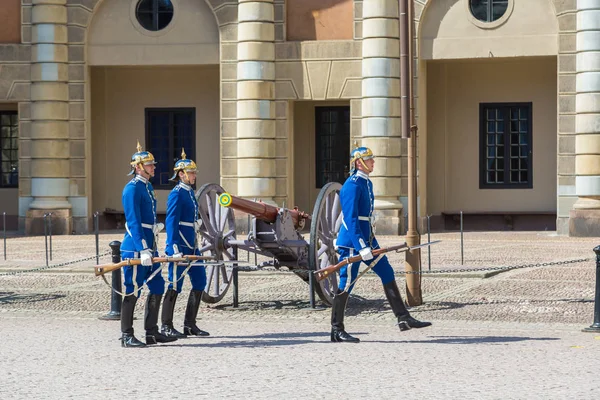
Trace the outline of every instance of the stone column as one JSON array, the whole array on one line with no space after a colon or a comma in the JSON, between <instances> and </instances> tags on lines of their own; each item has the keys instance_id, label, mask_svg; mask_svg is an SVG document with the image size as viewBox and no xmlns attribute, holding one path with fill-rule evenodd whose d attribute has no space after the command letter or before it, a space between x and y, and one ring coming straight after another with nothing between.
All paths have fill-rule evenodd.
<instances>
[{"instance_id":1,"label":"stone column","mask_svg":"<svg viewBox=\"0 0 600 400\"><path fill-rule=\"evenodd\" d=\"M575 144L576 156L576 192L578 199L570 212L569 233L573 236L600 236L600 230L600 0L577 0L577 34L576 91L576 140Z\"/></svg>"},{"instance_id":2,"label":"stone column","mask_svg":"<svg viewBox=\"0 0 600 400\"><path fill-rule=\"evenodd\" d=\"M276 171L275 164L276 149L275 142L275 109L274 92L275 78L274 11L273 0L239 0L238 13L237 122L237 152L238 196L249 198L255 198L272 203L276 193L275 182Z\"/></svg>"},{"instance_id":3,"label":"stone column","mask_svg":"<svg viewBox=\"0 0 600 400\"><path fill-rule=\"evenodd\" d=\"M378 219L376 223L379 234L399 234L402 205L399 200L401 192L401 150L399 56L399 13L397 0L363 0L362 43L362 118L362 144L371 148L376 155L376 165L372 178L374 185L376 199L375 203Z\"/></svg>"},{"instance_id":4,"label":"stone column","mask_svg":"<svg viewBox=\"0 0 600 400\"><path fill-rule=\"evenodd\" d=\"M30 234L43 232L43 213L53 212L53 234L69 234L71 230L71 206L67 198L69 194L69 136L68 121L69 117L68 92L67 10L66 5L67 0L33 0L32 15L31 115L31 192L33 199L27 212L25 231Z\"/></svg>"}]
</instances>

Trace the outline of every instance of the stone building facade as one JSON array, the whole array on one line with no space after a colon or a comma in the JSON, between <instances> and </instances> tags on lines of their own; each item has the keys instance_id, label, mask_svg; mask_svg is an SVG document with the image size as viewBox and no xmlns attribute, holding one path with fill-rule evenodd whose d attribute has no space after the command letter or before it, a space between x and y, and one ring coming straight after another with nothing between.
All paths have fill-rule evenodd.
<instances>
[{"instance_id":1,"label":"stone building facade","mask_svg":"<svg viewBox=\"0 0 600 400\"><path fill-rule=\"evenodd\" d=\"M162 213L169 188L165 178L182 144L199 165L199 182L217 182L232 194L311 210L320 187L327 181L343 179L349 150L355 141L372 148L378 157L374 180L379 233L403 233L407 201L407 145L400 133L399 0L4 0L0 22L0 115L2 126L2 183L0 187L0 212L7 212L9 228L39 233L44 213L53 212L56 228L65 233L90 231L94 212L99 212L105 224L121 211L121 193L137 139L164 162L155 183ZM500 217L511 226L530 217L561 234L594 235L600 233L600 45L600 0L497 0L498 15L472 0L414 0L415 99L419 138L419 216L433 215L432 222L443 229L458 211L484 222Z\"/></svg>"}]
</instances>

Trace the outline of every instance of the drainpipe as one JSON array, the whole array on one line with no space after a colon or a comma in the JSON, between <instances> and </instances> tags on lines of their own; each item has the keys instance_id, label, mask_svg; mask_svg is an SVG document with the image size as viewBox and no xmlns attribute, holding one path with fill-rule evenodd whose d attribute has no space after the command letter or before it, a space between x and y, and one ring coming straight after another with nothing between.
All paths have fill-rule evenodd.
<instances>
[{"instance_id":1,"label":"drainpipe","mask_svg":"<svg viewBox=\"0 0 600 400\"><path fill-rule=\"evenodd\" d=\"M408 227L406 237L407 246L414 246L420 244L420 237L417 227L417 129L414 119L413 70L413 14L413 0L399 0L400 17L399 21L400 31L400 54L401 116L402 138L407 138L408 142ZM406 285L407 301L410 306L422 305L421 276L413 273L420 271L420 248L406 253L405 271L410 273L406 275Z\"/></svg>"}]
</instances>

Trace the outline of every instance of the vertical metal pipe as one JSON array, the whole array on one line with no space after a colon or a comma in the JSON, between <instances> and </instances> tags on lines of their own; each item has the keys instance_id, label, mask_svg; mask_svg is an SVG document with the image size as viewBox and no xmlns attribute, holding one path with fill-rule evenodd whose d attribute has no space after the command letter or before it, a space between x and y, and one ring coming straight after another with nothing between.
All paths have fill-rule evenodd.
<instances>
[{"instance_id":1,"label":"vertical metal pipe","mask_svg":"<svg viewBox=\"0 0 600 400\"><path fill-rule=\"evenodd\" d=\"M431 241L430 234L430 215L427 215L427 225L428 239L428 243L432 242ZM431 270L431 246L427 246L428 250L428 268L430 272Z\"/></svg>"},{"instance_id":2,"label":"vertical metal pipe","mask_svg":"<svg viewBox=\"0 0 600 400\"><path fill-rule=\"evenodd\" d=\"M47 214L46 212L43 216L44 229L45 243L45 248L46 262L46 266L50 265L49 264L48 259L48 238L47 233L48 235L47 228Z\"/></svg>"},{"instance_id":3,"label":"vertical metal pipe","mask_svg":"<svg viewBox=\"0 0 600 400\"><path fill-rule=\"evenodd\" d=\"M410 135L410 120L409 115L410 111L409 96L409 90L410 81L409 70L410 66L409 51L409 33L408 0L399 0L399 32L400 54L400 78L401 100L401 137L406 140Z\"/></svg>"},{"instance_id":4,"label":"vertical metal pipe","mask_svg":"<svg viewBox=\"0 0 600 400\"><path fill-rule=\"evenodd\" d=\"M460 224L461 250L461 265L464 265L464 249L463 230L463 211L461 211L460 214Z\"/></svg>"},{"instance_id":5,"label":"vertical metal pipe","mask_svg":"<svg viewBox=\"0 0 600 400\"><path fill-rule=\"evenodd\" d=\"M51 212L50 211L48 221L49 219L49 249L50 261L52 261L52 217L53 213Z\"/></svg>"},{"instance_id":6,"label":"vertical metal pipe","mask_svg":"<svg viewBox=\"0 0 600 400\"><path fill-rule=\"evenodd\" d=\"M257 263L257 253L254 253L254 264L256 267ZM252 222L248 223L251 224L251 228L253 230L256 225L250 223ZM251 232L253 233L253 237L256 237L256 232ZM257 199L255 197L253 201L255 201L256 203ZM250 222L250 215L248 215L249 220ZM250 230L249 231L250 233Z\"/></svg>"},{"instance_id":7,"label":"vertical metal pipe","mask_svg":"<svg viewBox=\"0 0 600 400\"><path fill-rule=\"evenodd\" d=\"M6 251L7 245L6 247L7 241L6 228L6 212L3 212L3 244L4 248L3 252L4 256L4 260L8 259L7 258Z\"/></svg>"},{"instance_id":8,"label":"vertical metal pipe","mask_svg":"<svg viewBox=\"0 0 600 400\"><path fill-rule=\"evenodd\" d=\"M99 262L99 213L95 211L94 216L94 227L95 235L96 255L96 263L98 266Z\"/></svg>"},{"instance_id":9,"label":"vertical metal pipe","mask_svg":"<svg viewBox=\"0 0 600 400\"><path fill-rule=\"evenodd\" d=\"M600 246L596 246L593 250L596 255L596 279L594 307L594 319L593 323L590 327L582 329L585 332L600 332Z\"/></svg>"},{"instance_id":10,"label":"vertical metal pipe","mask_svg":"<svg viewBox=\"0 0 600 400\"><path fill-rule=\"evenodd\" d=\"M249 235L251 230L251 225L250 214L248 214L247 217L247 235ZM247 251L247 261L249 265L250 263L250 251Z\"/></svg>"},{"instance_id":11,"label":"vertical metal pipe","mask_svg":"<svg viewBox=\"0 0 600 400\"><path fill-rule=\"evenodd\" d=\"M414 120L413 65L413 0L400 0L400 47L401 89L401 110L402 138L408 137L408 229L406 237L406 241L409 246L415 246L420 244L420 235L417 228L417 221L418 215L417 206L417 127ZM406 276L407 303L411 306L417 306L422 304L421 282L421 275L416 273L419 269L421 264L420 260L421 256L420 249L415 249L406 253L405 272L412 272Z\"/></svg>"}]
</instances>

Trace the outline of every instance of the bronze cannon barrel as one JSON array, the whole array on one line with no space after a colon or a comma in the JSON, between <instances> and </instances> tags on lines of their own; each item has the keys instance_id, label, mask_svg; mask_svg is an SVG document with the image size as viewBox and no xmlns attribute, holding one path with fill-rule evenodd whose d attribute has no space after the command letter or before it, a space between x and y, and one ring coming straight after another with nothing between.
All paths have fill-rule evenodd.
<instances>
[{"instance_id":1,"label":"bronze cannon barrel","mask_svg":"<svg viewBox=\"0 0 600 400\"><path fill-rule=\"evenodd\" d=\"M219 196L219 204L224 207L230 207L234 209L254 216L259 219L272 223L276 221L277 216L280 212L280 208L265 203L260 201L253 201L234 196L228 193L224 193ZM295 229L302 229L306 219L310 219L310 215L295 208L288 211L294 223Z\"/></svg>"}]
</instances>

